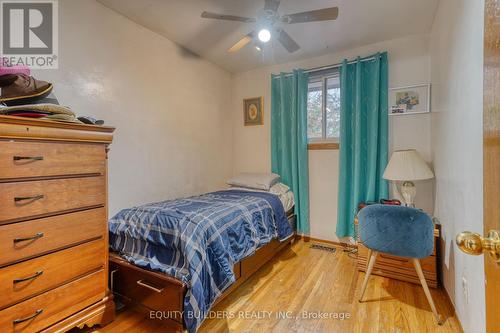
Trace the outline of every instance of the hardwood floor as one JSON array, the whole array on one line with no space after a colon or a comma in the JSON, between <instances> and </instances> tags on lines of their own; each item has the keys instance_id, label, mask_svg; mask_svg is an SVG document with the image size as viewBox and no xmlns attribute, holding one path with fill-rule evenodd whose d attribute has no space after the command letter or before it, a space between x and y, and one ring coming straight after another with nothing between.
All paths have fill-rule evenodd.
<instances>
[{"instance_id":1,"label":"hardwood floor","mask_svg":"<svg viewBox=\"0 0 500 333\"><path fill-rule=\"evenodd\" d=\"M231 319L207 319L198 332L230 332L349 332L462 332L460 325L446 296L442 290L431 290L438 312L446 319L444 325L438 326L435 322L423 290L420 286L376 276L371 277L365 296L365 302L359 304L358 299L364 273L358 273L355 259L351 257L340 248L334 253L323 250L309 248L314 242L297 241L292 247L285 250L213 309L214 314L221 314L223 310L235 317ZM114 322L105 327L94 330L87 330L101 333L120 332L164 332L160 321L147 320L144 315L128 310L119 314ZM314 317L320 314L332 317L342 313L349 317L342 320L333 318L318 319ZM244 314L265 317L261 319L243 318ZM278 319L279 312L286 317L286 310L292 318ZM303 313L314 318L303 318Z\"/></svg>"}]
</instances>

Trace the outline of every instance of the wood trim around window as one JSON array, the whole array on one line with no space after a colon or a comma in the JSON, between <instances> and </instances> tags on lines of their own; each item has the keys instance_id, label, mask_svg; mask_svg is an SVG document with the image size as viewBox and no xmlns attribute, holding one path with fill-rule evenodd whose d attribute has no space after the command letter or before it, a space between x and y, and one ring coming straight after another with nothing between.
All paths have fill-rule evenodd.
<instances>
[{"instance_id":1,"label":"wood trim around window","mask_svg":"<svg viewBox=\"0 0 500 333\"><path fill-rule=\"evenodd\" d=\"M339 143L331 142L311 142L309 143L308 144L308 150L338 150L339 148Z\"/></svg>"}]
</instances>

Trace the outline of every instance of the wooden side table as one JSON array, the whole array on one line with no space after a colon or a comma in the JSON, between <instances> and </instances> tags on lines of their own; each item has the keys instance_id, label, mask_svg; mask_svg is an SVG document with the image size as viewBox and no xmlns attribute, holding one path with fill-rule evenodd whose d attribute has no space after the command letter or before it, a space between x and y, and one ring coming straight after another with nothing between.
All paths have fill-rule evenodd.
<instances>
[{"instance_id":1,"label":"wooden side table","mask_svg":"<svg viewBox=\"0 0 500 333\"><path fill-rule=\"evenodd\" d=\"M420 282L412 262L410 258L401 257L380 253L377 258L372 274L409 282L420 285ZM441 224L436 224L434 232L435 241L433 253L429 256L420 260L421 266L428 285L433 288L438 288L440 277L440 253L439 249L440 242L441 228ZM359 271L366 271L368 254L369 250L358 240L358 247L357 266ZM357 230L359 220L355 217L355 224Z\"/></svg>"}]
</instances>

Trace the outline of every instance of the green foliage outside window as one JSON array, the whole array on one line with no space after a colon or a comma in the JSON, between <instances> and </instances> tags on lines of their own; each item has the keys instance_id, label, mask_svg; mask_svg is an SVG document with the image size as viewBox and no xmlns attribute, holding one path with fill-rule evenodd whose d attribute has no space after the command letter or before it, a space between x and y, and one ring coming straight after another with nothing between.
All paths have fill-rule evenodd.
<instances>
[{"instance_id":1,"label":"green foliage outside window","mask_svg":"<svg viewBox=\"0 0 500 333\"><path fill-rule=\"evenodd\" d=\"M321 139L325 140L338 139L340 134L340 90L337 78L330 78L328 79L309 83L308 102L308 139ZM323 101L323 92L327 88L323 86L326 85L328 86L326 97L326 101ZM323 121L324 117L326 122L326 132L323 134ZM323 106L323 102L326 104Z\"/></svg>"}]
</instances>

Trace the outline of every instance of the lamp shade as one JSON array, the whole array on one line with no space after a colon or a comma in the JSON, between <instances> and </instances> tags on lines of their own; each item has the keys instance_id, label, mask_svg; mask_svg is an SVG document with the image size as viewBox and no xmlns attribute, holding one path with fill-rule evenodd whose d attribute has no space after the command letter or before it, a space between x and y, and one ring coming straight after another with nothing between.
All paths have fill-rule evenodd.
<instances>
[{"instance_id":1,"label":"lamp shade","mask_svg":"<svg viewBox=\"0 0 500 333\"><path fill-rule=\"evenodd\" d=\"M396 181L412 181L430 179L434 177L434 174L427 164L416 150L413 149L409 150L402 150L393 152L390 160L384 172L383 177L384 179Z\"/></svg>"}]
</instances>

